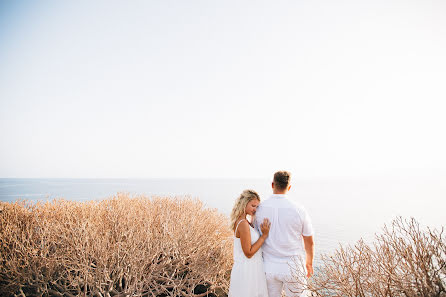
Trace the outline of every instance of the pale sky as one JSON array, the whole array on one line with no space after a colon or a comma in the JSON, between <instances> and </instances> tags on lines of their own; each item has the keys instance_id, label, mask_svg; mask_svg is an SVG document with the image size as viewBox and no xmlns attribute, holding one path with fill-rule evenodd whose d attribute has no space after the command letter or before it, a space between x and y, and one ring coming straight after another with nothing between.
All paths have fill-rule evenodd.
<instances>
[{"instance_id":1,"label":"pale sky","mask_svg":"<svg viewBox=\"0 0 446 297\"><path fill-rule=\"evenodd\" d=\"M278 169L289 169L298 177L339 177L409 171L413 172L446 171L446 1L410 0L228 1L2 1L0 7L0 177L118 177L127 178L178 177L201 177L266 178Z\"/></svg>"}]
</instances>

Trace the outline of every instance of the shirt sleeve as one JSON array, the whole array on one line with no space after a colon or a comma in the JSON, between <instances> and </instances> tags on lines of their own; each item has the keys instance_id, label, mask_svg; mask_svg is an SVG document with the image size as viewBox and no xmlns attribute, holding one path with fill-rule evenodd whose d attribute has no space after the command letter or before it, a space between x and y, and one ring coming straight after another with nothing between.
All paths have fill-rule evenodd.
<instances>
[{"instance_id":1,"label":"shirt sleeve","mask_svg":"<svg viewBox=\"0 0 446 297\"><path fill-rule=\"evenodd\" d=\"M312 236L314 235L314 231L312 223L310 217L308 213L305 209L302 209L303 224L302 229L302 235L305 236Z\"/></svg>"}]
</instances>

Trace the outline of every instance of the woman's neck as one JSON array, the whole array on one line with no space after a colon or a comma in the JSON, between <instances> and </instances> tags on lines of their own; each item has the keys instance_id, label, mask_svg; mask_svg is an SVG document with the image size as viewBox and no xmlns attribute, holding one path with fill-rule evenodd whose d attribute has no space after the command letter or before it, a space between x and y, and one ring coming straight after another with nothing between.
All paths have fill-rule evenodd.
<instances>
[{"instance_id":1,"label":"woman's neck","mask_svg":"<svg viewBox=\"0 0 446 297\"><path fill-rule=\"evenodd\" d=\"M246 213L244 216L240 216L238 220L238 221L242 220L246 220L248 223L248 224L252 226L252 222L249 220L248 219ZM252 216L251 219L252 221Z\"/></svg>"}]
</instances>

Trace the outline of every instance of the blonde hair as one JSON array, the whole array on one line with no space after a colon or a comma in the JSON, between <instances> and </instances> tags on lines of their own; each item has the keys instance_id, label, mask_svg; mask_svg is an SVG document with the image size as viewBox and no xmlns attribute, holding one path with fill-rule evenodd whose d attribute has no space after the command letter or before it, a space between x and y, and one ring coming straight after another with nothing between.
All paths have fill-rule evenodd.
<instances>
[{"instance_id":1,"label":"blonde hair","mask_svg":"<svg viewBox=\"0 0 446 297\"><path fill-rule=\"evenodd\" d=\"M245 211L245 209L248 203L252 200L257 199L260 203L260 197L256 191L252 190L244 190L235 202L235 203L231 212L230 219L230 226L233 231L236 227L236 223L239 217L243 215Z\"/></svg>"}]
</instances>

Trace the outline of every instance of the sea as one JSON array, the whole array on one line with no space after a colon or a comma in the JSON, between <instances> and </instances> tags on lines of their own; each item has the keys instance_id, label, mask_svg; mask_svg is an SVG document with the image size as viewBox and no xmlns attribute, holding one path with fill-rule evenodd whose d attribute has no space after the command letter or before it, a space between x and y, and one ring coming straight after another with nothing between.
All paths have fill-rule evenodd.
<instances>
[{"instance_id":1,"label":"sea","mask_svg":"<svg viewBox=\"0 0 446 297\"><path fill-rule=\"evenodd\" d=\"M354 245L360 238L371 244L376 235L381 233L385 224L389 225L398 216L409 219L413 217L424 227L440 229L446 224L446 181L443 176L436 177L388 178L313 179L294 180L289 197L305 207L310 215L315 231L316 263L322 254L329 255L341 246ZM257 191L262 199L267 199L271 194L271 180L265 179L102 179L60 178L31 179L23 178L0 178L0 201L9 202L24 200L32 202L59 199L82 201L106 199L121 192L134 195L182 197L186 196L202 200L207 208L215 208L228 216L235 200L244 189L252 189Z\"/></svg>"}]
</instances>

